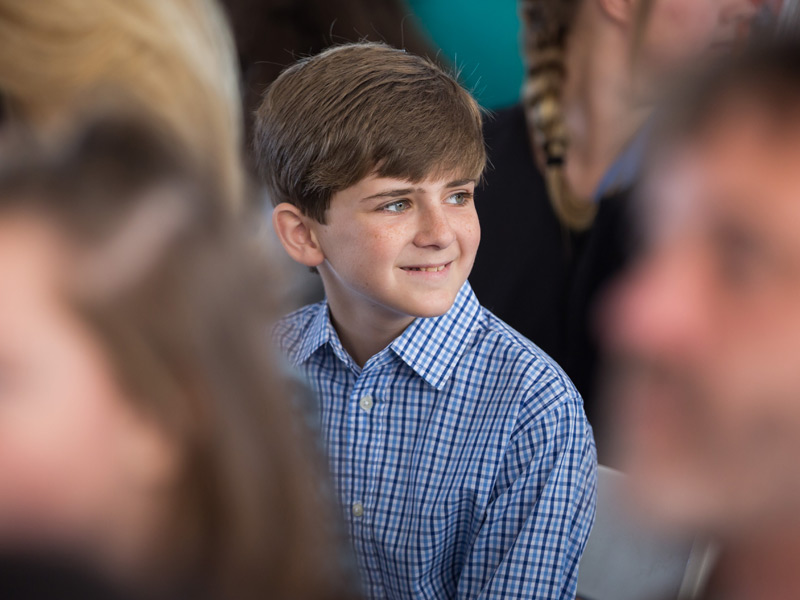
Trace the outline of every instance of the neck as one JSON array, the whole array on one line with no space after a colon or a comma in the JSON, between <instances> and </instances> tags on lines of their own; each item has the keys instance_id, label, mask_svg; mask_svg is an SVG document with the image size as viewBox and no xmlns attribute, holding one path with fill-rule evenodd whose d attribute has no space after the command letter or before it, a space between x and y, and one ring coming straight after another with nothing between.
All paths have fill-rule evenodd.
<instances>
[{"instance_id":1,"label":"neck","mask_svg":"<svg viewBox=\"0 0 800 600\"><path fill-rule=\"evenodd\" d=\"M800 522L788 520L785 524L753 533L740 539L728 542L724 547L714 579L711 583L712 591L722 597L745 600L782 600L796 597L800 586L800 569L798 569L798 557L800 557Z\"/></svg>"},{"instance_id":2,"label":"neck","mask_svg":"<svg viewBox=\"0 0 800 600\"><path fill-rule=\"evenodd\" d=\"M352 291L345 297L335 286L325 284L325 289L332 322L335 329L344 348L359 367L363 367L370 358L391 344L414 321L415 317L390 311L364 298L354 300Z\"/></svg>"},{"instance_id":3,"label":"neck","mask_svg":"<svg viewBox=\"0 0 800 600\"><path fill-rule=\"evenodd\" d=\"M566 173L569 184L578 197L587 198L593 195L602 178L644 122L650 111L650 106L636 105L633 60L629 38L622 27L609 21L599 10L595 3L586 2L578 15L568 42L565 58L567 77L563 92L563 104L567 133L570 141L566 164Z\"/></svg>"}]
</instances>

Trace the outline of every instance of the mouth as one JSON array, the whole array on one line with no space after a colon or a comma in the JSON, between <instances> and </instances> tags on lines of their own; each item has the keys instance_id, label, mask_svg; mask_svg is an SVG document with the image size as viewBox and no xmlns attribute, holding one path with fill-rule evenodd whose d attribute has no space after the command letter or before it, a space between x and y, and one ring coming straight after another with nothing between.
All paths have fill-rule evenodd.
<instances>
[{"instance_id":1,"label":"mouth","mask_svg":"<svg viewBox=\"0 0 800 600\"><path fill-rule=\"evenodd\" d=\"M415 266L401 267L401 269L407 272L432 273L440 273L448 270L451 265L453 261L445 263L436 265L421 265Z\"/></svg>"}]
</instances>

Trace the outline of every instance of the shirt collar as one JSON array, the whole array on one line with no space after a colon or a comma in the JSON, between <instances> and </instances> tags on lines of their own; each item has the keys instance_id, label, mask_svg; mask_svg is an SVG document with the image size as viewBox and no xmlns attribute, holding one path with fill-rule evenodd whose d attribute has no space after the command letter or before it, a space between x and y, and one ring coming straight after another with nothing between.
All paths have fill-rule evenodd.
<instances>
[{"instance_id":1,"label":"shirt collar","mask_svg":"<svg viewBox=\"0 0 800 600\"><path fill-rule=\"evenodd\" d=\"M389 349L393 352L430 385L438 390L442 389L451 376L460 358L472 342L478 330L475 326L482 320L482 308L467 281L459 291L453 305L448 312L439 317L417 319L397 338L390 344ZM322 302L312 319L305 335L292 360L295 367L303 364L322 346L329 344L336 356L348 367L357 369L354 362L344 349L331 322L327 302Z\"/></svg>"},{"instance_id":2,"label":"shirt collar","mask_svg":"<svg viewBox=\"0 0 800 600\"><path fill-rule=\"evenodd\" d=\"M481 306L467 281L459 292L453 305L448 312L439 317L416 319L390 346L391 350L430 385L438 390L442 389L453 373L460 358L472 342L478 331L477 325L483 316Z\"/></svg>"},{"instance_id":3,"label":"shirt collar","mask_svg":"<svg viewBox=\"0 0 800 600\"><path fill-rule=\"evenodd\" d=\"M652 124L648 121L632 138L605 174L595 191L594 199L597 203L604 197L620 192L633 186L640 172L651 134Z\"/></svg>"},{"instance_id":4,"label":"shirt collar","mask_svg":"<svg viewBox=\"0 0 800 600\"><path fill-rule=\"evenodd\" d=\"M329 315L329 308L326 300L316 305L317 310L310 323L303 338L301 343L294 354L293 361L294 365L298 366L304 363L321 347L330 341L338 338L331 322Z\"/></svg>"}]
</instances>

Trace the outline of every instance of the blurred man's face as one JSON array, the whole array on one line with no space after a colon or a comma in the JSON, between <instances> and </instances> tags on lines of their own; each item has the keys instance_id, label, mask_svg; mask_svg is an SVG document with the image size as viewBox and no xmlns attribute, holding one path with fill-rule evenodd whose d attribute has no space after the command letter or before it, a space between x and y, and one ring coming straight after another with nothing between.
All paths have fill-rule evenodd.
<instances>
[{"instance_id":1,"label":"blurred man's face","mask_svg":"<svg viewBox=\"0 0 800 600\"><path fill-rule=\"evenodd\" d=\"M622 456L645 503L669 519L692 526L709 526L716 532L729 532L733 525L759 526L772 520L796 519L800 496L800 119L771 118L766 109L741 102L720 111L709 132L676 148L660 160L644 191L649 251L615 291L605 325L612 356L617 359L609 398L618 400L616 417L623 430Z\"/></svg>"}]
</instances>

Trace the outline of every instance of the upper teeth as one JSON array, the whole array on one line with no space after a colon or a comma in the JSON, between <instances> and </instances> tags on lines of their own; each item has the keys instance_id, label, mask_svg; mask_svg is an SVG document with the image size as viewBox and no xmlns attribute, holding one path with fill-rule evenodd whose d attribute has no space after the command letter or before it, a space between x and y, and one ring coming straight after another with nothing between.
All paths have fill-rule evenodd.
<instances>
[{"instance_id":1,"label":"upper teeth","mask_svg":"<svg viewBox=\"0 0 800 600\"><path fill-rule=\"evenodd\" d=\"M414 271L433 272L438 272L443 270L447 266L445 265L434 267L411 267L408 269Z\"/></svg>"}]
</instances>

